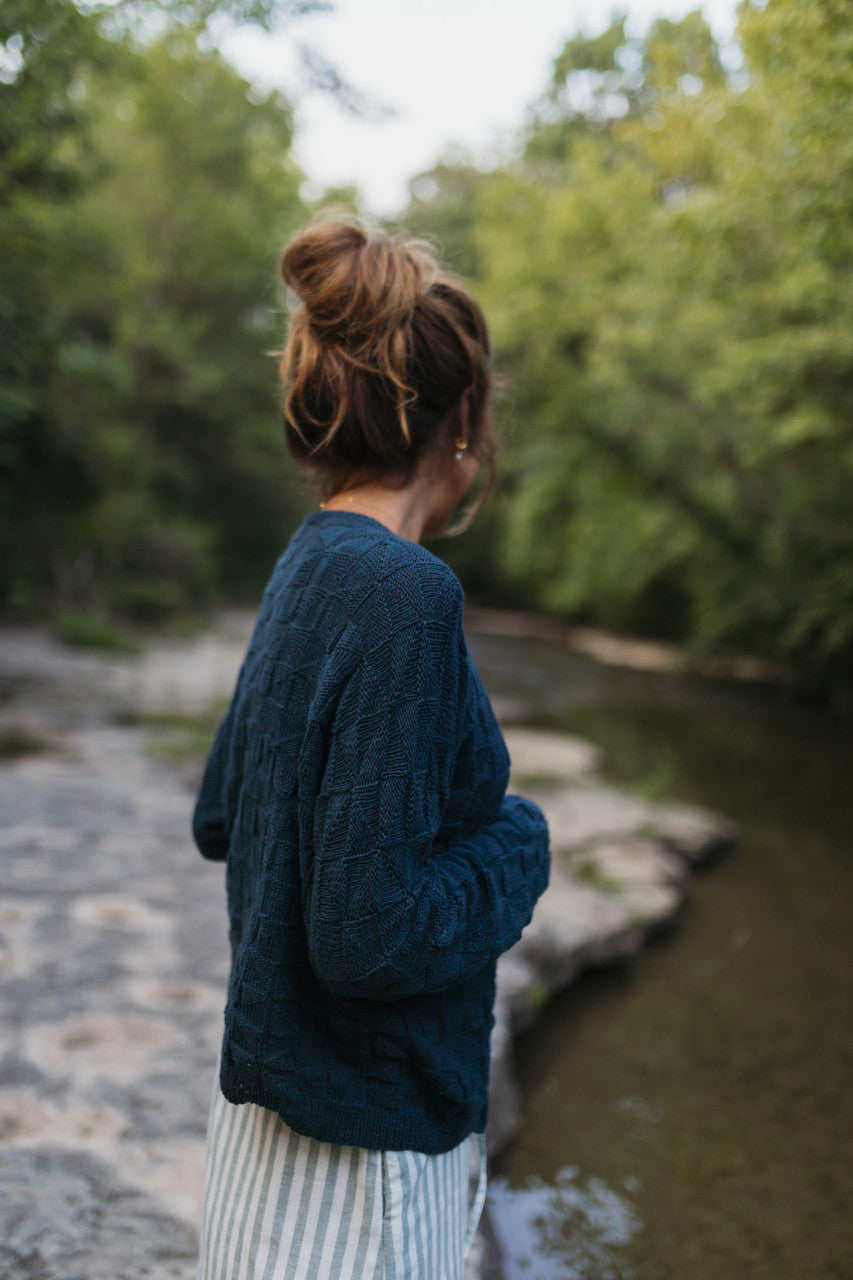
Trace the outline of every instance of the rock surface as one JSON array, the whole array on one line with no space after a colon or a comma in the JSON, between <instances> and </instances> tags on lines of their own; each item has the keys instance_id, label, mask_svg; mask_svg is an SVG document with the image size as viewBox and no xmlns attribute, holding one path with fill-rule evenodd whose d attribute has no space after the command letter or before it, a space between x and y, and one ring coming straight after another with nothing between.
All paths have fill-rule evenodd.
<instances>
[{"instance_id":1,"label":"rock surface","mask_svg":"<svg viewBox=\"0 0 853 1280\"><path fill-rule=\"evenodd\" d=\"M651 935L674 922L686 891L690 868L733 842L736 836L734 823L696 807L651 804L603 784L593 773L599 758L585 743L565 736L511 728L504 732L513 763L512 785L517 785L538 802L549 820L553 859L550 883L520 941L499 960L496 1024L492 1040L492 1090L488 1146L492 1156L504 1147L517 1130L522 1113L511 1064L513 1037L536 1020L552 995L570 985L584 970L621 960L638 952Z\"/></svg>"},{"instance_id":2,"label":"rock surface","mask_svg":"<svg viewBox=\"0 0 853 1280\"><path fill-rule=\"evenodd\" d=\"M138 659L75 652L23 627L0 632L0 848L4 886L0 923L0 1272L11 1280L193 1278L208 1103L219 1042L228 965L222 868L202 863L190 842L189 814L199 767L198 749L233 685L252 619L230 614L223 628L198 640L151 644ZM677 914L691 865L733 838L731 825L695 809L658 807L625 795L597 780L597 749L575 739L526 729L508 730L514 787L534 796L551 822L555 858L551 883L521 941L499 963L489 1148L500 1150L520 1124L521 1104L512 1069L512 1037L538 1016L550 997L588 968L631 954ZM486 1217L467 1275L499 1278L497 1248ZM201 731L192 718L207 712Z\"/></svg>"}]
</instances>

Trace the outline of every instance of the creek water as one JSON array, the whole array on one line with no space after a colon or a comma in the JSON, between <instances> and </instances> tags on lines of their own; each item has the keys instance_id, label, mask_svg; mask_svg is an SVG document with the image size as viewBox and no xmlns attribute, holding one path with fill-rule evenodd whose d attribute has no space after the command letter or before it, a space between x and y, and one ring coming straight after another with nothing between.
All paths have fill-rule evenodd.
<instances>
[{"instance_id":1,"label":"creek water","mask_svg":"<svg viewBox=\"0 0 853 1280\"><path fill-rule=\"evenodd\" d=\"M470 641L480 672L506 720L577 732L604 748L607 776L654 799L696 802L724 813L742 824L736 848L696 874L677 925L625 965L587 975L557 1000L515 1047L525 1115L524 1129L495 1163L488 1197L508 1280L845 1280L853 1276L853 1095L850 1076L853 1039L853 737L851 720L812 712L755 689L603 666L550 642L473 634Z\"/></svg>"}]
</instances>

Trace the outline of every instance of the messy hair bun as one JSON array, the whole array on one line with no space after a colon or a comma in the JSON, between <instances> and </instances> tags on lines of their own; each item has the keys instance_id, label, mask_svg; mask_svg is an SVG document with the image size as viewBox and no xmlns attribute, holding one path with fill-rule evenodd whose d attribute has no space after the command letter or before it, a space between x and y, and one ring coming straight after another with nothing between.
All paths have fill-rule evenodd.
<instances>
[{"instance_id":1,"label":"messy hair bun","mask_svg":"<svg viewBox=\"0 0 853 1280\"><path fill-rule=\"evenodd\" d=\"M314 222L294 238L283 251L280 266L283 283L300 301L291 316L287 343L281 357L280 372L285 389L284 413L288 442L293 455L319 475L327 497L350 475L410 477L427 448L438 444L442 427L467 391L471 447L491 457L493 443L487 406L490 388L488 332L480 308L460 284L440 271L434 254L425 243L368 232L359 221L338 220Z\"/></svg>"}]
</instances>

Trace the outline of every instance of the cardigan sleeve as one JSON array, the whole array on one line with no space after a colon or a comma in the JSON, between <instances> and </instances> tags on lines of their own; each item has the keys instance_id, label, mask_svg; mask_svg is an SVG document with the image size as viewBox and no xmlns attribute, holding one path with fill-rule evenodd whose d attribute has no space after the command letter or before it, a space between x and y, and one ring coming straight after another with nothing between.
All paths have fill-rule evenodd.
<instances>
[{"instance_id":1,"label":"cardigan sleeve","mask_svg":"<svg viewBox=\"0 0 853 1280\"><path fill-rule=\"evenodd\" d=\"M219 726L203 772L192 815L192 832L195 844L204 858L214 861L225 861L230 839L230 826L227 815L225 799L225 762L230 738L234 707L232 702L228 712Z\"/></svg>"},{"instance_id":2,"label":"cardigan sleeve","mask_svg":"<svg viewBox=\"0 0 853 1280\"><path fill-rule=\"evenodd\" d=\"M471 671L461 624L461 590L455 581L452 601L386 637L368 652L348 680L336 710L322 784L313 806L312 851L304 863L303 905L311 964L324 985L341 996L391 1001L444 988L477 973L516 942L548 880L550 858L546 820L536 805L518 796L504 796L487 822L452 842L439 840L442 816L453 788L460 716L465 710Z\"/></svg>"},{"instance_id":3,"label":"cardigan sleeve","mask_svg":"<svg viewBox=\"0 0 853 1280\"><path fill-rule=\"evenodd\" d=\"M196 796L191 824L194 841L203 858L213 861L226 861L230 843L234 816L234 798L239 788L240 772L235 763L238 753L235 749L237 718L237 710L247 671L247 658L243 660L227 711L216 732Z\"/></svg>"}]
</instances>

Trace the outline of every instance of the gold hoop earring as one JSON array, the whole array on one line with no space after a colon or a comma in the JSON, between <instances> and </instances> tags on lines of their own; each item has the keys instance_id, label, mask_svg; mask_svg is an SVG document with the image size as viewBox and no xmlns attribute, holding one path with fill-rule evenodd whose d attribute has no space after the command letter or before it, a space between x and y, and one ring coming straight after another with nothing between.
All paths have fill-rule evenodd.
<instances>
[{"instance_id":1,"label":"gold hoop earring","mask_svg":"<svg viewBox=\"0 0 853 1280\"><path fill-rule=\"evenodd\" d=\"M454 440L454 446L456 450L455 457L458 462L462 460L464 451L468 448L469 440L456 437Z\"/></svg>"}]
</instances>

